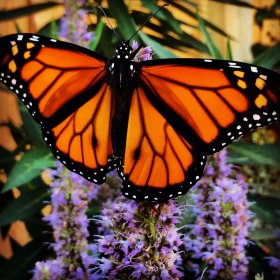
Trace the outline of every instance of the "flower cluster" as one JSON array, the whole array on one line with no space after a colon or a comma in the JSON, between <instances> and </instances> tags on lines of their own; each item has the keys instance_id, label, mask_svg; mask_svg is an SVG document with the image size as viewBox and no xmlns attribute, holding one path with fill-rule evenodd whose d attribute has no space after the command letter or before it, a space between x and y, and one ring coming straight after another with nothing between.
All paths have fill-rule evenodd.
<instances>
[{"instance_id":1,"label":"flower cluster","mask_svg":"<svg viewBox=\"0 0 280 280\"><path fill-rule=\"evenodd\" d=\"M134 61L138 62L142 61L151 60L153 55L152 48L149 46L145 46L147 47L144 47L139 50L134 58ZM137 50L139 46L137 42L135 41L133 41L132 47L133 51Z\"/></svg>"},{"instance_id":2,"label":"flower cluster","mask_svg":"<svg viewBox=\"0 0 280 280\"><path fill-rule=\"evenodd\" d=\"M52 213L44 218L52 226L55 243L52 245L57 257L57 260L49 260L45 262L37 262L34 271L33 279L37 280L54 279L52 280L63 279L87 279L85 276L89 267L92 263L93 259L90 255L94 253L94 246L90 246L87 241L89 234L88 229L88 220L85 212L90 201L96 198L100 187L94 184L89 182L77 174L69 171L60 163L56 161L56 169L51 169L50 172L52 193L51 198L53 209Z\"/></svg>"},{"instance_id":3,"label":"flower cluster","mask_svg":"<svg viewBox=\"0 0 280 280\"><path fill-rule=\"evenodd\" d=\"M88 17L87 16L87 11L81 8L85 4L85 0L73 1L75 0L64 0L65 16L61 20L59 35L60 38L69 42L73 43L78 44L84 47L88 47L89 43L92 42L94 36L94 32L88 32L88 26L86 22Z\"/></svg>"},{"instance_id":4,"label":"flower cluster","mask_svg":"<svg viewBox=\"0 0 280 280\"><path fill-rule=\"evenodd\" d=\"M206 274L208 279L228 279L241 280L246 279L248 261L245 254L245 248L247 241L248 231L252 214L249 210L249 204L246 197L248 191L248 187L243 178L227 161L226 149L213 156L213 160L206 168L205 176L197 185L197 192L192 195L195 207L194 210L196 215L195 224L190 226L190 230L184 238L184 243L187 254L193 259L192 267L198 274L199 272L197 261L203 262L207 267Z\"/></svg>"},{"instance_id":5,"label":"flower cluster","mask_svg":"<svg viewBox=\"0 0 280 280\"><path fill-rule=\"evenodd\" d=\"M104 276L110 279L178 279L182 276L182 272L178 270L182 260L179 251L179 247L182 243L180 236L175 226L182 215L182 209L176 205L174 201L170 201L165 204L158 204L143 202L138 204L133 201L129 201L124 198L119 198L104 209L99 217L99 229L103 236L99 236L98 243L100 255L97 266L92 271L91 279L99 279Z\"/></svg>"}]
</instances>

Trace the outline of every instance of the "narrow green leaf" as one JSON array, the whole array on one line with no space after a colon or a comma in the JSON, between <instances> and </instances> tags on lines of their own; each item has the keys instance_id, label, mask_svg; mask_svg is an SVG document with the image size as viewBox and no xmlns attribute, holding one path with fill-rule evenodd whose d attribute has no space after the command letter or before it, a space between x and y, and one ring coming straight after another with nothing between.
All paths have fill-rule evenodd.
<instances>
[{"instance_id":1,"label":"narrow green leaf","mask_svg":"<svg viewBox=\"0 0 280 280\"><path fill-rule=\"evenodd\" d=\"M249 201L252 201L257 202L258 205L264 209L270 211L276 211L280 210L280 199L271 196L256 194L249 193L248 196Z\"/></svg>"},{"instance_id":2,"label":"narrow green leaf","mask_svg":"<svg viewBox=\"0 0 280 280\"><path fill-rule=\"evenodd\" d=\"M9 203L1 212L0 215L0 227L7 225L15 221L24 219L39 211L42 207L42 201L46 199L49 195L45 190L43 187L42 189L30 191L24 193L18 198Z\"/></svg>"},{"instance_id":3,"label":"narrow green leaf","mask_svg":"<svg viewBox=\"0 0 280 280\"><path fill-rule=\"evenodd\" d=\"M47 150L47 146L44 141L42 135L40 125L36 123L36 121L32 118L30 114L21 101L19 105L20 113L21 117L23 121L23 128L28 138L31 142L33 144L37 147L46 148Z\"/></svg>"},{"instance_id":4,"label":"narrow green leaf","mask_svg":"<svg viewBox=\"0 0 280 280\"><path fill-rule=\"evenodd\" d=\"M273 144L267 144L261 145L246 143L240 141L229 146L229 150L235 153L248 158L249 159L248 163L252 165L256 164L261 165L269 165L274 167L275 168L280 169L280 149L279 145Z\"/></svg>"},{"instance_id":5,"label":"narrow green leaf","mask_svg":"<svg viewBox=\"0 0 280 280\"><path fill-rule=\"evenodd\" d=\"M280 62L280 43L270 48L269 48L256 57L253 62L254 64L267 68L271 68Z\"/></svg>"},{"instance_id":6,"label":"narrow green leaf","mask_svg":"<svg viewBox=\"0 0 280 280\"><path fill-rule=\"evenodd\" d=\"M116 44L115 40L115 36L111 30L105 25L101 37L99 44L96 50L98 53L110 58L114 56L115 50L114 45Z\"/></svg>"},{"instance_id":7,"label":"narrow green leaf","mask_svg":"<svg viewBox=\"0 0 280 280\"><path fill-rule=\"evenodd\" d=\"M162 35L161 37L157 37L153 35L149 35L149 37L154 38L157 42L166 47L172 48L178 50L187 50L184 48L193 48L201 52L209 54L208 48L204 43L192 36L185 32L183 32L183 34L179 36L174 36L171 32L171 34L166 30L169 30L169 26L164 22L162 22L160 26L152 22L147 22L146 27ZM137 12L133 12L133 18L134 18L136 22L144 22L145 19L141 13ZM161 30L165 30L164 32Z\"/></svg>"},{"instance_id":8,"label":"narrow green leaf","mask_svg":"<svg viewBox=\"0 0 280 280\"><path fill-rule=\"evenodd\" d=\"M60 19L56 19L58 20L53 20L42 27L37 33L44 36L50 37L56 39L58 39L58 27L60 23Z\"/></svg>"},{"instance_id":9,"label":"narrow green leaf","mask_svg":"<svg viewBox=\"0 0 280 280\"><path fill-rule=\"evenodd\" d=\"M47 2L45 3L44 3L29 5L19 8L8 10L0 11L0 22L3 21L10 19L14 19L19 17L28 15L41 11L45 9L51 8L62 4L54 2Z\"/></svg>"},{"instance_id":10,"label":"narrow green leaf","mask_svg":"<svg viewBox=\"0 0 280 280\"><path fill-rule=\"evenodd\" d=\"M54 20L50 22L50 37L55 38L53 39L58 39L58 24L57 20Z\"/></svg>"},{"instance_id":11,"label":"narrow green leaf","mask_svg":"<svg viewBox=\"0 0 280 280\"><path fill-rule=\"evenodd\" d=\"M151 46L153 50L159 58L174 58L178 57L166 48L154 40L149 36L140 31L139 33L138 33L140 37L146 45Z\"/></svg>"},{"instance_id":12,"label":"narrow green leaf","mask_svg":"<svg viewBox=\"0 0 280 280\"><path fill-rule=\"evenodd\" d=\"M223 57L218 48L212 39L212 38L209 32L207 31L204 20L200 17L199 13L197 11L197 17L199 24L199 28L203 36L204 36L205 42L208 47L210 53L213 58L218 59L223 59Z\"/></svg>"},{"instance_id":13,"label":"narrow green leaf","mask_svg":"<svg viewBox=\"0 0 280 280\"><path fill-rule=\"evenodd\" d=\"M275 230L269 229L259 229L252 231L250 234L250 239L257 241L262 240L267 240L276 239L277 237L277 232Z\"/></svg>"},{"instance_id":14,"label":"narrow green leaf","mask_svg":"<svg viewBox=\"0 0 280 280\"><path fill-rule=\"evenodd\" d=\"M157 13L155 17L156 17L160 20L165 22L178 34L182 35L183 33L180 26L180 22L176 19L173 16L168 10L168 8L164 8L159 12ZM150 10L151 14L153 14L158 10L159 6L155 4L155 2L154 1L146 0L141 0L143 6Z\"/></svg>"},{"instance_id":15,"label":"narrow green leaf","mask_svg":"<svg viewBox=\"0 0 280 280\"><path fill-rule=\"evenodd\" d=\"M255 214L256 212L257 217L262 220L266 223L270 224L274 226L279 227L280 226L280 222L276 214L270 211L268 211L259 206L255 204L253 206L252 204L250 208Z\"/></svg>"},{"instance_id":16,"label":"narrow green leaf","mask_svg":"<svg viewBox=\"0 0 280 280\"><path fill-rule=\"evenodd\" d=\"M54 161L53 157L48 150L44 149L39 149L37 148L25 153L21 159L17 162L16 162L11 171L9 175L6 183L3 188L2 193L12 189L13 188L18 187L30 181L40 175L43 169L55 166L54 165Z\"/></svg>"},{"instance_id":17,"label":"narrow green leaf","mask_svg":"<svg viewBox=\"0 0 280 280\"><path fill-rule=\"evenodd\" d=\"M121 39L127 40L137 31L137 27L134 21L129 13L126 5L123 0L117 0L119 1L112 0L108 0L109 10L111 14L117 21L118 26L118 30L121 34L123 38ZM137 41L139 41L139 37L137 33L134 38Z\"/></svg>"},{"instance_id":18,"label":"narrow green leaf","mask_svg":"<svg viewBox=\"0 0 280 280\"><path fill-rule=\"evenodd\" d=\"M18 22L15 22L16 30L17 33L22 33L22 31L20 27L17 23Z\"/></svg>"},{"instance_id":19,"label":"narrow green leaf","mask_svg":"<svg viewBox=\"0 0 280 280\"><path fill-rule=\"evenodd\" d=\"M177 2L173 1L172 4L172 6L176 7L176 8L182 12L183 12L187 15L188 15L197 20L197 15L191 10L185 7L184 5L180 4L180 1ZM233 38L223 30L216 26L210 22L203 18L202 18L206 26L212 30L226 37L231 38Z\"/></svg>"},{"instance_id":20,"label":"narrow green leaf","mask_svg":"<svg viewBox=\"0 0 280 280\"><path fill-rule=\"evenodd\" d=\"M231 40L227 39L227 52L226 59L229 60L233 60L232 51L230 43L230 41Z\"/></svg>"},{"instance_id":21,"label":"narrow green leaf","mask_svg":"<svg viewBox=\"0 0 280 280\"><path fill-rule=\"evenodd\" d=\"M89 48L93 51L95 51L100 41L102 33L104 29L105 24L101 21L100 20L96 26L95 33L95 35L93 41L90 43Z\"/></svg>"}]
</instances>

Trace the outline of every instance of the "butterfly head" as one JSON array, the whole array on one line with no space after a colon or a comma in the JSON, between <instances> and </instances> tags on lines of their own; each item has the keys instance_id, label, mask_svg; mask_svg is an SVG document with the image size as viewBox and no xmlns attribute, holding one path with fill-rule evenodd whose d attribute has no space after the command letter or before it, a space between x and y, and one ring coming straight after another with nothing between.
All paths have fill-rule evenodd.
<instances>
[{"instance_id":1,"label":"butterfly head","mask_svg":"<svg viewBox=\"0 0 280 280\"><path fill-rule=\"evenodd\" d=\"M131 59L131 55L133 51L131 45L130 47L128 40L127 42L123 41L121 41L119 46L116 48L115 53L114 59L123 60L123 61Z\"/></svg>"}]
</instances>

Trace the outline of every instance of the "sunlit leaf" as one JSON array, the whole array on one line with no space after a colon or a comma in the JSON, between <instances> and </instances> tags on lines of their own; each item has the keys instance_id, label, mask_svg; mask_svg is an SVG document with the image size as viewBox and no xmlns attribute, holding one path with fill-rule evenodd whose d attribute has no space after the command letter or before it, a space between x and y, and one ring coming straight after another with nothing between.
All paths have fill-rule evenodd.
<instances>
[{"instance_id":1,"label":"sunlit leaf","mask_svg":"<svg viewBox=\"0 0 280 280\"><path fill-rule=\"evenodd\" d=\"M180 26L180 22L176 19L173 16L168 10L168 7L164 8L162 8L161 11L156 14L156 17L160 19L162 21L167 23L177 34L182 34L183 33ZM153 1L147 0L141 0L143 6L150 10L151 14L153 14L158 10L159 6L154 3Z\"/></svg>"},{"instance_id":2,"label":"sunlit leaf","mask_svg":"<svg viewBox=\"0 0 280 280\"><path fill-rule=\"evenodd\" d=\"M139 32L139 35L145 44L152 47L153 50L159 58L174 58L177 56L174 54L166 48L150 37L142 32Z\"/></svg>"},{"instance_id":3,"label":"sunlit leaf","mask_svg":"<svg viewBox=\"0 0 280 280\"><path fill-rule=\"evenodd\" d=\"M223 59L223 57L218 48L212 39L212 38L209 32L207 31L204 20L202 19L198 13L197 12L197 16L199 23L199 28L205 40L205 42L208 47L210 53L213 58L218 59Z\"/></svg>"},{"instance_id":4,"label":"sunlit leaf","mask_svg":"<svg viewBox=\"0 0 280 280\"><path fill-rule=\"evenodd\" d=\"M113 17L117 20L118 27L118 31L121 33L122 37L121 39L125 40L125 41L129 39L137 30L136 24L135 23L128 11L127 7L124 2L123 0L114 1L112 0L108 0L109 10L109 11ZM134 38L136 41L140 41L137 33Z\"/></svg>"},{"instance_id":5,"label":"sunlit leaf","mask_svg":"<svg viewBox=\"0 0 280 280\"><path fill-rule=\"evenodd\" d=\"M182 12L183 12L187 15L188 15L193 18L197 20L197 18L196 13L191 10L187 8L182 4L181 4L179 0L178 2L172 1L172 6L176 7L176 8ZM232 37L223 30L205 19L201 17L207 27L216 32L226 37L230 38Z\"/></svg>"}]
</instances>

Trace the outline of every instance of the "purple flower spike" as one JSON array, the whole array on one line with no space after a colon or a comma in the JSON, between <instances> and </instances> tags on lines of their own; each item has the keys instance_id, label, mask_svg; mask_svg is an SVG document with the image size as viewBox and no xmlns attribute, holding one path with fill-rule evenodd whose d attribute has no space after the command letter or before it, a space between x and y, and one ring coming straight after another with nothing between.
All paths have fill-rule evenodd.
<instances>
[{"instance_id":1,"label":"purple flower spike","mask_svg":"<svg viewBox=\"0 0 280 280\"><path fill-rule=\"evenodd\" d=\"M134 61L138 62L141 61L151 60L153 55L152 48L149 46L145 46L147 47L144 47L139 50L134 58ZM138 46L139 46L137 42L135 41L133 41L132 47L133 51L137 50Z\"/></svg>"},{"instance_id":2,"label":"purple flower spike","mask_svg":"<svg viewBox=\"0 0 280 280\"><path fill-rule=\"evenodd\" d=\"M91 279L100 279L101 276L107 279L179 279L183 274L179 269L182 262L179 247L182 243L180 236L175 226L182 214L182 210L171 200L165 204L158 204L143 202L138 204L134 201L131 201L124 198L119 198L114 202L108 203L107 207L103 210L99 220L100 230L104 235L99 237L98 244L101 255L97 265L92 271Z\"/></svg>"},{"instance_id":3,"label":"purple flower spike","mask_svg":"<svg viewBox=\"0 0 280 280\"><path fill-rule=\"evenodd\" d=\"M90 246L87 241L88 234L88 220L85 212L90 201L97 198L98 191L100 187L86 180L80 176L67 170L61 163L56 161L56 169L49 170L52 181L51 186L51 199L53 210L51 214L43 219L53 227L53 233L55 242L52 246L58 259L44 262L37 262L34 271L33 280L81 279L86 279L85 276L88 272L87 271L94 261L94 258L88 253L96 251L93 246Z\"/></svg>"},{"instance_id":4,"label":"purple flower spike","mask_svg":"<svg viewBox=\"0 0 280 280\"><path fill-rule=\"evenodd\" d=\"M193 259L193 265L190 267L198 274L202 272L198 270L197 261L202 261L207 267L205 273L207 279L234 279L232 280L246 279L248 261L245 254L245 247L247 243L248 230L250 226L250 219L253 215L249 210L249 204L246 196L248 191L248 187L243 178L231 165L227 163L227 152L224 150L219 153L214 155L211 162L206 168L205 175L197 185L197 192L192 195L195 207L195 211L196 217L195 224L190 227L190 231L184 236L184 243L187 254Z\"/></svg>"},{"instance_id":5,"label":"purple flower spike","mask_svg":"<svg viewBox=\"0 0 280 280\"><path fill-rule=\"evenodd\" d=\"M63 40L80 45L87 48L94 38L94 32L88 32L87 29L88 28L87 21L87 11L80 8L87 2L85 1L64 0L65 8L65 16L61 20L60 30L59 33L59 37Z\"/></svg>"}]
</instances>

